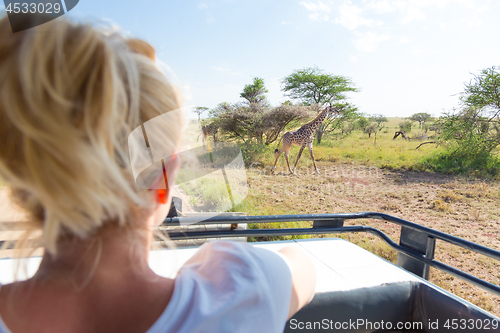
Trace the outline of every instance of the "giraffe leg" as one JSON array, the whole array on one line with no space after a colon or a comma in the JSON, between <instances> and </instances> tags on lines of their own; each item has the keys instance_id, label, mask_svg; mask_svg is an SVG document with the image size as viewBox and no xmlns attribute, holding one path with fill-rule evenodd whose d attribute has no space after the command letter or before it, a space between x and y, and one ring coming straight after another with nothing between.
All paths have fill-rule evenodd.
<instances>
[{"instance_id":1,"label":"giraffe leg","mask_svg":"<svg viewBox=\"0 0 500 333\"><path fill-rule=\"evenodd\" d=\"M309 152L313 162L314 167L317 173L320 174L320 173L315 163L315 161L313 153L312 145L309 145Z\"/></svg>"},{"instance_id":2,"label":"giraffe leg","mask_svg":"<svg viewBox=\"0 0 500 333\"><path fill-rule=\"evenodd\" d=\"M286 151L285 152L285 157L289 171L292 174L294 174L294 171L293 173L290 167L288 156L289 154L289 150L288 150Z\"/></svg>"},{"instance_id":3,"label":"giraffe leg","mask_svg":"<svg viewBox=\"0 0 500 333\"><path fill-rule=\"evenodd\" d=\"M306 146L301 146L301 147L298 154L293 170L293 172L291 173L295 174L296 167L298 162L305 147Z\"/></svg>"},{"instance_id":4,"label":"giraffe leg","mask_svg":"<svg viewBox=\"0 0 500 333\"><path fill-rule=\"evenodd\" d=\"M275 171L273 170L275 170L278 159L281 155L283 151L281 150L276 153L276 157L272 170L271 168L271 173Z\"/></svg>"},{"instance_id":5,"label":"giraffe leg","mask_svg":"<svg viewBox=\"0 0 500 333\"><path fill-rule=\"evenodd\" d=\"M217 143L216 134L213 134L214 145L215 149L217 147Z\"/></svg>"},{"instance_id":6,"label":"giraffe leg","mask_svg":"<svg viewBox=\"0 0 500 333\"><path fill-rule=\"evenodd\" d=\"M278 160L282 153L285 152L285 158L288 165L288 156L291 145L288 141L285 134L280 141L280 143L283 139L283 144L280 150L278 151L276 148L276 157L274 165L271 171L272 172L274 172ZM290 169L289 165L288 168ZM278 145L279 147L279 142Z\"/></svg>"}]
</instances>

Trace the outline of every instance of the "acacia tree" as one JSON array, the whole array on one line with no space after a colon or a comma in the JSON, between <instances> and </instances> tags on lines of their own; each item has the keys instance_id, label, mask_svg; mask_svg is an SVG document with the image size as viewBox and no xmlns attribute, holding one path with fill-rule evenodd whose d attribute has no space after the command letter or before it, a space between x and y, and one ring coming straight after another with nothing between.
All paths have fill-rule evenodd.
<instances>
[{"instance_id":1,"label":"acacia tree","mask_svg":"<svg viewBox=\"0 0 500 333\"><path fill-rule=\"evenodd\" d=\"M207 107L195 107L194 111L198 116L198 123L200 123L200 117L202 113L210 109Z\"/></svg>"},{"instance_id":2,"label":"acacia tree","mask_svg":"<svg viewBox=\"0 0 500 333\"><path fill-rule=\"evenodd\" d=\"M320 144L322 136L328 134L333 133L337 131L338 135L342 136L345 134L350 134L350 132L345 130L345 124L353 123L356 119L360 118L356 107L348 103L339 103L335 104L337 108L340 112L340 116L331 117L325 120L323 124L324 125L321 133L316 133L316 138Z\"/></svg>"},{"instance_id":3,"label":"acacia tree","mask_svg":"<svg viewBox=\"0 0 500 333\"><path fill-rule=\"evenodd\" d=\"M358 117L355 124L357 129L361 130L361 131L365 132L366 127L370 124L370 122L366 117L361 115L361 116Z\"/></svg>"},{"instance_id":4,"label":"acacia tree","mask_svg":"<svg viewBox=\"0 0 500 333\"><path fill-rule=\"evenodd\" d=\"M388 122L387 118L384 115L380 114L375 114L369 117L369 119L370 121L375 122L377 123L377 127L380 127L381 123L386 122Z\"/></svg>"},{"instance_id":5,"label":"acacia tree","mask_svg":"<svg viewBox=\"0 0 500 333\"><path fill-rule=\"evenodd\" d=\"M399 123L399 127L402 132L407 133L411 132L413 125L413 124L411 120L406 120Z\"/></svg>"},{"instance_id":6,"label":"acacia tree","mask_svg":"<svg viewBox=\"0 0 500 333\"><path fill-rule=\"evenodd\" d=\"M272 108L264 104L256 103L247 104L243 103L237 104L222 103L210 112L214 120L213 123L217 125L230 141L232 139L237 139L241 140L245 143L255 142L268 145L276 140L282 130L292 123L311 117L310 106L283 104L280 106Z\"/></svg>"},{"instance_id":7,"label":"acacia tree","mask_svg":"<svg viewBox=\"0 0 500 333\"><path fill-rule=\"evenodd\" d=\"M371 138L371 134L376 134L378 125L374 122L365 127L364 132L364 133L368 134L368 137Z\"/></svg>"},{"instance_id":8,"label":"acacia tree","mask_svg":"<svg viewBox=\"0 0 500 333\"><path fill-rule=\"evenodd\" d=\"M358 91L351 80L346 77L327 73L317 67L309 67L304 69L296 70L282 80L282 91L284 91L285 95L294 100L298 100L307 105L318 104L330 104L340 108L346 111L356 111L356 108L345 102L347 98L346 93ZM332 117L328 117L317 130L315 134L319 145L324 134L328 132L338 121L334 121Z\"/></svg>"},{"instance_id":9,"label":"acacia tree","mask_svg":"<svg viewBox=\"0 0 500 333\"><path fill-rule=\"evenodd\" d=\"M424 112L419 112L421 113L416 113L412 115L409 119L413 121L415 121L419 123L419 129L423 126L421 125L426 123L425 122L432 118L431 114Z\"/></svg>"},{"instance_id":10,"label":"acacia tree","mask_svg":"<svg viewBox=\"0 0 500 333\"><path fill-rule=\"evenodd\" d=\"M255 77L252 84L245 85L243 91L240 95L240 97L244 98L249 104L254 103L262 103L266 99L265 95L268 91L265 86L263 78Z\"/></svg>"},{"instance_id":11,"label":"acacia tree","mask_svg":"<svg viewBox=\"0 0 500 333\"><path fill-rule=\"evenodd\" d=\"M450 160L459 161L457 168L462 171L488 168L492 161L497 159L493 152L500 146L500 68L494 66L483 70L469 82L465 84L465 89L460 95L461 108L457 111L446 114L439 121L441 132L440 139L450 144Z\"/></svg>"}]
</instances>

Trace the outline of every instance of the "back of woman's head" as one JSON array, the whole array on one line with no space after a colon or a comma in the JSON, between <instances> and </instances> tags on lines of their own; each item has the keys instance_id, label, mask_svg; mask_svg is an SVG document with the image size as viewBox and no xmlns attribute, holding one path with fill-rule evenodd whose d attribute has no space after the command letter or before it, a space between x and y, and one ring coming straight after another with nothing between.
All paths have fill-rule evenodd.
<instances>
[{"instance_id":1,"label":"back of woman's head","mask_svg":"<svg viewBox=\"0 0 500 333\"><path fill-rule=\"evenodd\" d=\"M154 48L139 39L126 39L116 32L100 31L90 25L72 23L60 18L43 25L43 30L36 28L12 34L5 16L0 22L0 160L0 178L8 184L16 201L30 212L33 220L43 231L43 247L55 255L57 241L66 234L86 238L108 222L126 225L132 222L129 217L147 207L145 197L135 184L130 165L126 138L137 126L161 114L180 108L178 94L154 61ZM182 119L179 112L177 116L171 117L161 133L164 150L174 151L179 141Z\"/></svg>"}]
</instances>

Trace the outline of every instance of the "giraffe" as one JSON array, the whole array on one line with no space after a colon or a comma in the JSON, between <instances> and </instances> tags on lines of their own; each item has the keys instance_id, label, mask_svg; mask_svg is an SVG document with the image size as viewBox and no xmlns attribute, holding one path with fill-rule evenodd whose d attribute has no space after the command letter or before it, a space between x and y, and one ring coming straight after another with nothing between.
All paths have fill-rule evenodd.
<instances>
[{"instance_id":1,"label":"giraffe","mask_svg":"<svg viewBox=\"0 0 500 333\"><path fill-rule=\"evenodd\" d=\"M212 124L210 124L202 126L202 133L199 134L197 140L198 142L200 135L202 135L203 143L204 147L207 141L207 137L212 134L214 142L214 146L216 147L217 138L216 135L218 133L219 129L216 125Z\"/></svg>"},{"instance_id":2,"label":"giraffe","mask_svg":"<svg viewBox=\"0 0 500 333\"><path fill-rule=\"evenodd\" d=\"M307 145L316 171L319 175L320 173L315 163L315 160L313 154L313 135L327 116L334 113L339 114L339 110L332 106L328 106L312 121L304 125L297 130L288 132L283 135L278 144L278 148L281 141L284 141L281 150L275 149L276 159L272 170L274 171L279 157L284 151L285 157L290 173L295 175L295 170L302 153ZM297 145L301 146L292 172L290 168L288 157L292 145Z\"/></svg>"}]
</instances>

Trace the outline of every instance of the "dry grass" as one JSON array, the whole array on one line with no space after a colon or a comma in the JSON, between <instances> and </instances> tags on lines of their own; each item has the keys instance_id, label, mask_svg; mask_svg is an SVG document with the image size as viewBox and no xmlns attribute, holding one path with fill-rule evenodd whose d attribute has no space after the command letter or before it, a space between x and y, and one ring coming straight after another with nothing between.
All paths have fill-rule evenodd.
<instances>
[{"instance_id":1,"label":"dry grass","mask_svg":"<svg viewBox=\"0 0 500 333\"><path fill-rule=\"evenodd\" d=\"M450 206L443 201L438 199L439 200L435 200L431 203L430 208L442 212L447 212L451 211L451 210Z\"/></svg>"},{"instance_id":2,"label":"dry grass","mask_svg":"<svg viewBox=\"0 0 500 333\"><path fill-rule=\"evenodd\" d=\"M455 177L426 172L397 172L362 165L334 163L320 160L319 165L323 175L312 175L312 165L300 167L297 171L298 177L289 176L285 168L277 169L274 175L269 174L265 168L252 170L247 173L252 185L248 196L239 210L245 211L252 215L312 213L330 213L372 211L380 211L496 249L500 251L500 185L495 182L481 182ZM436 259L500 286L500 266L499 262L443 242L437 241ZM430 280L437 285L471 302L496 315L500 315L500 298L488 293L439 271L432 270ZM396 262L398 255L383 242L373 236L364 234L347 234L342 237L392 262ZM346 225L367 225L377 228L385 233L395 241L399 242L400 226L376 220L358 220L346 221ZM308 161L306 156L304 163Z\"/></svg>"},{"instance_id":3,"label":"dry grass","mask_svg":"<svg viewBox=\"0 0 500 333\"><path fill-rule=\"evenodd\" d=\"M437 195L443 200L448 203L455 202L459 202L462 200L462 196L458 194L451 190L447 189L447 190L441 192Z\"/></svg>"}]
</instances>

